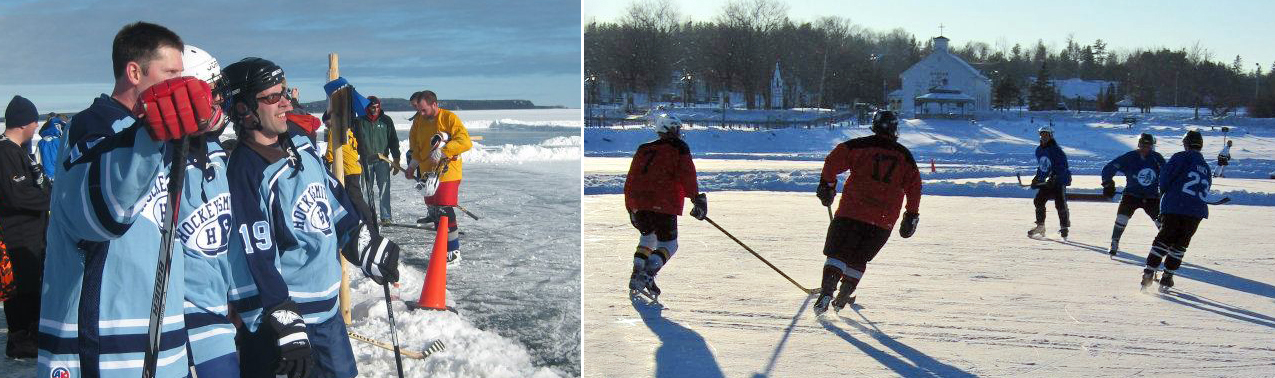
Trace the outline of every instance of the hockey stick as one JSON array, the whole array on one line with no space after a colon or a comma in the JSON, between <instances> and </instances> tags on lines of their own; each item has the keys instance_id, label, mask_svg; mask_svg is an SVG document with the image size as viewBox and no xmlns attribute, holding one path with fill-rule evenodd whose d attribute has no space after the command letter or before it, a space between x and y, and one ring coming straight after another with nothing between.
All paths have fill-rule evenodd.
<instances>
[{"instance_id":1,"label":"hockey stick","mask_svg":"<svg viewBox=\"0 0 1275 378\"><path fill-rule=\"evenodd\" d=\"M390 325L390 330L393 344L393 348L398 376L399 378L403 378L403 372L402 353L397 336L396 325L396 321L393 314L393 308L391 303L391 299L388 282L382 285L384 297L387 308L387 314Z\"/></svg>"},{"instance_id":2,"label":"hockey stick","mask_svg":"<svg viewBox=\"0 0 1275 378\"><path fill-rule=\"evenodd\" d=\"M1217 201L1204 201L1206 204L1211 205L1221 205L1229 203L1232 199L1229 197L1223 197L1223 198Z\"/></svg>"},{"instance_id":3,"label":"hockey stick","mask_svg":"<svg viewBox=\"0 0 1275 378\"><path fill-rule=\"evenodd\" d=\"M479 217L478 217L471 212L464 208L463 206L457 205L456 207L470 217L475 220L479 220Z\"/></svg>"},{"instance_id":4,"label":"hockey stick","mask_svg":"<svg viewBox=\"0 0 1275 378\"><path fill-rule=\"evenodd\" d=\"M1019 172L1015 172L1019 187L1029 187L1032 185L1024 185L1021 179L1021 175Z\"/></svg>"},{"instance_id":5,"label":"hockey stick","mask_svg":"<svg viewBox=\"0 0 1275 378\"><path fill-rule=\"evenodd\" d=\"M445 344L440 340L434 340L429 347L424 350L418 351L405 349L401 350L402 355L414 359L424 359L435 353L446 349ZM347 335L352 339L377 347L388 350L394 350L394 346L354 332L352 331L347 331Z\"/></svg>"},{"instance_id":6,"label":"hockey stick","mask_svg":"<svg viewBox=\"0 0 1275 378\"><path fill-rule=\"evenodd\" d=\"M804 292L808 294L813 294L817 292L817 290L808 289L798 283L753 250L720 226L710 218L706 217L703 219L708 222L722 232L764 263L785 278Z\"/></svg>"},{"instance_id":7,"label":"hockey stick","mask_svg":"<svg viewBox=\"0 0 1275 378\"><path fill-rule=\"evenodd\" d=\"M184 186L185 160L190 144L190 137L182 137L177 149L170 164L169 180L167 184L168 200L165 210L164 226L161 230L161 239L163 243L158 257L148 330L148 344L144 355L143 378L155 378L157 367L157 358L160 347L160 342L165 311L169 276L176 232L175 229L178 221L180 201Z\"/></svg>"}]
</instances>

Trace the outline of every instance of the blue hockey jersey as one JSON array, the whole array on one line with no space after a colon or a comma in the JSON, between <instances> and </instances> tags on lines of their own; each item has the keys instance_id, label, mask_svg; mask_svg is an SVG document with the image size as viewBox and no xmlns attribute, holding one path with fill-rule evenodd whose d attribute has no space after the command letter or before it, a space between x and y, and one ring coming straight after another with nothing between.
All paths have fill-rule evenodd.
<instances>
[{"instance_id":1,"label":"blue hockey jersey","mask_svg":"<svg viewBox=\"0 0 1275 378\"><path fill-rule=\"evenodd\" d=\"M228 247L233 223L231 200L227 177L227 155L215 137L210 136L202 144L203 148L192 148L185 176L177 230L177 238L185 255L185 318L190 344L190 357L199 376L233 377L239 374L238 358L234 339L236 330L228 316L228 304L231 299L240 300L251 296L251 278L242 259L233 260L229 258ZM234 290L246 286L248 290L241 294ZM194 154L202 154L203 158L197 160Z\"/></svg>"},{"instance_id":2,"label":"blue hockey jersey","mask_svg":"<svg viewBox=\"0 0 1275 378\"><path fill-rule=\"evenodd\" d=\"M337 297L340 280L339 248L350 238L361 220L352 205L345 191L323 165L313 145L307 137L288 133L280 136L281 151L274 147L267 147L244 141L232 152L229 163L229 183L231 189L235 231L231 238L230 253L247 261L257 292L255 313L242 314L246 326L253 332L258 328L262 309L270 309L288 300L296 302L300 313L306 323L312 325L328 320L337 313Z\"/></svg>"},{"instance_id":3,"label":"blue hockey jersey","mask_svg":"<svg viewBox=\"0 0 1275 378\"><path fill-rule=\"evenodd\" d=\"M1161 214L1176 214L1208 219L1208 208L1205 200L1209 194L1211 183L1211 171L1201 152L1197 150L1186 150L1174 154L1162 169L1158 185L1164 194L1160 203Z\"/></svg>"},{"instance_id":4,"label":"blue hockey jersey","mask_svg":"<svg viewBox=\"0 0 1275 378\"><path fill-rule=\"evenodd\" d=\"M1155 198L1159 196L1159 175L1161 168L1165 163L1163 156L1155 151L1150 151L1145 159L1136 151L1130 151L1114 159L1103 167L1101 174L1102 182L1111 181L1116 172L1121 172L1126 178L1126 183L1122 195L1144 198Z\"/></svg>"},{"instance_id":5,"label":"blue hockey jersey","mask_svg":"<svg viewBox=\"0 0 1275 378\"><path fill-rule=\"evenodd\" d=\"M1042 182L1047 181L1049 177L1053 176L1056 184L1060 186L1070 186L1071 182L1071 174L1065 154L1055 140L1050 140L1046 145L1038 146L1035 151L1035 155L1038 165L1038 169L1033 181Z\"/></svg>"},{"instance_id":6,"label":"blue hockey jersey","mask_svg":"<svg viewBox=\"0 0 1275 378\"><path fill-rule=\"evenodd\" d=\"M57 156L63 170L52 190L38 339L39 349L37 377L139 377L142 372L157 261L161 246L160 220L167 203L167 155L175 149L151 139L144 128L125 106L104 94L87 109L75 115L68 128L66 146ZM173 253L156 373L160 377L183 377L188 375L183 306L185 274L183 253Z\"/></svg>"}]
</instances>

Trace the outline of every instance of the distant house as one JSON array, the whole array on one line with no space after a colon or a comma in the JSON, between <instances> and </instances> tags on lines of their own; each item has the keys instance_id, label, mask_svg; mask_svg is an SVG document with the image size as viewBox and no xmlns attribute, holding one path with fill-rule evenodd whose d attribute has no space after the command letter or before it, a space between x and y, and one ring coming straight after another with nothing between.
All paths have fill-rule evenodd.
<instances>
[{"instance_id":1,"label":"distant house","mask_svg":"<svg viewBox=\"0 0 1275 378\"><path fill-rule=\"evenodd\" d=\"M948 48L948 38L940 36L933 39L933 52L900 74L902 88L887 95L889 106L894 108L907 117L925 117L968 116L978 112L991 110L991 80L960 58L950 52Z\"/></svg>"}]
</instances>

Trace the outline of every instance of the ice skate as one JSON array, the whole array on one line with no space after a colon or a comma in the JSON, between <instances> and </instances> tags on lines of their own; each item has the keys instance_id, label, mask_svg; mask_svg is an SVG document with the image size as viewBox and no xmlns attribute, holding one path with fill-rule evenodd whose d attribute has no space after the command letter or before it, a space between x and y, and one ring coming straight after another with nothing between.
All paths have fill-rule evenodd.
<instances>
[{"instance_id":1,"label":"ice skate","mask_svg":"<svg viewBox=\"0 0 1275 378\"><path fill-rule=\"evenodd\" d=\"M1171 272L1165 272L1162 276L1159 281L1159 291L1163 293L1169 291L1174 285L1173 276L1175 275Z\"/></svg>"},{"instance_id":2,"label":"ice skate","mask_svg":"<svg viewBox=\"0 0 1275 378\"><path fill-rule=\"evenodd\" d=\"M1141 281L1141 290L1145 292L1151 285L1155 280L1155 275L1154 271L1148 271L1144 270Z\"/></svg>"},{"instance_id":3,"label":"ice skate","mask_svg":"<svg viewBox=\"0 0 1275 378\"><path fill-rule=\"evenodd\" d=\"M1114 240L1113 240L1109 251L1108 254L1113 258L1117 255L1118 251L1118 241Z\"/></svg>"},{"instance_id":4,"label":"ice skate","mask_svg":"<svg viewBox=\"0 0 1275 378\"><path fill-rule=\"evenodd\" d=\"M856 297L852 295L848 292L843 290L837 294L836 298L831 302L831 304L835 312L839 312L844 309L847 305L851 305L856 301Z\"/></svg>"},{"instance_id":5,"label":"ice skate","mask_svg":"<svg viewBox=\"0 0 1275 378\"><path fill-rule=\"evenodd\" d=\"M827 311L829 305L833 298L826 294L821 293L816 302L813 308L816 316L821 315Z\"/></svg>"},{"instance_id":6,"label":"ice skate","mask_svg":"<svg viewBox=\"0 0 1275 378\"><path fill-rule=\"evenodd\" d=\"M1036 226L1028 231L1027 236L1030 238L1043 238L1045 233L1045 226L1042 224L1037 224Z\"/></svg>"},{"instance_id":7,"label":"ice skate","mask_svg":"<svg viewBox=\"0 0 1275 378\"><path fill-rule=\"evenodd\" d=\"M1062 239L1064 239L1064 241L1068 238L1069 232L1068 233L1068 228L1065 227L1060 229L1059 234Z\"/></svg>"},{"instance_id":8,"label":"ice skate","mask_svg":"<svg viewBox=\"0 0 1275 378\"><path fill-rule=\"evenodd\" d=\"M462 260L461 256L461 252L458 248L457 250L448 251L447 260L448 265L452 265L458 263Z\"/></svg>"}]
</instances>

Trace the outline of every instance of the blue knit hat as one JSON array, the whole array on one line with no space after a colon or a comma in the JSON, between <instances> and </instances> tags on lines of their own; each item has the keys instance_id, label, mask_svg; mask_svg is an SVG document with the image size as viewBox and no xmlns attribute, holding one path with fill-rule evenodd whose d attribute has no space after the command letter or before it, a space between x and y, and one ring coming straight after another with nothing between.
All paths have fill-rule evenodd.
<instances>
[{"instance_id":1,"label":"blue knit hat","mask_svg":"<svg viewBox=\"0 0 1275 378\"><path fill-rule=\"evenodd\" d=\"M11 128L23 126L36 122L38 119L38 112L34 104L29 100L19 95L15 95L8 105L5 112L5 122L7 128Z\"/></svg>"}]
</instances>

